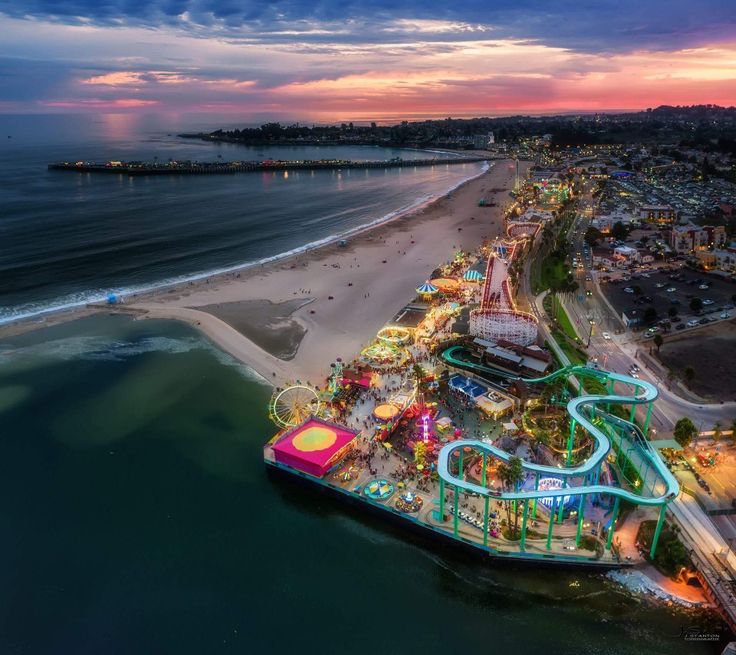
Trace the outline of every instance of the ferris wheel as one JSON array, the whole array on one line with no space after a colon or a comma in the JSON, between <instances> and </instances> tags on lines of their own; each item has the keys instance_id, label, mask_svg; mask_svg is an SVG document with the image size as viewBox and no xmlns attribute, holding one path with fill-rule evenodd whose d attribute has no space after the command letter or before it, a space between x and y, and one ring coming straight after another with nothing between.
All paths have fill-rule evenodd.
<instances>
[{"instance_id":1,"label":"ferris wheel","mask_svg":"<svg viewBox=\"0 0 736 655\"><path fill-rule=\"evenodd\" d=\"M278 425L283 428L293 427L304 421L309 416L318 413L321 404L317 392L310 387L303 385L294 385L279 391L274 392L269 404L269 416Z\"/></svg>"}]
</instances>

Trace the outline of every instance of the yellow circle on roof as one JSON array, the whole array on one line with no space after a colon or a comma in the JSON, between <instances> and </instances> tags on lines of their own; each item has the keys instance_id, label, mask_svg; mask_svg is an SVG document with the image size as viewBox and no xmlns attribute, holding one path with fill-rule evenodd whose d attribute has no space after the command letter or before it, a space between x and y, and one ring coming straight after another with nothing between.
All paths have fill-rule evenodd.
<instances>
[{"instance_id":1,"label":"yellow circle on roof","mask_svg":"<svg viewBox=\"0 0 736 655\"><path fill-rule=\"evenodd\" d=\"M330 447L336 442L337 438L335 431L328 428L312 426L301 432L293 438L292 443L295 448L303 452L311 452L326 449Z\"/></svg>"},{"instance_id":2,"label":"yellow circle on roof","mask_svg":"<svg viewBox=\"0 0 736 655\"><path fill-rule=\"evenodd\" d=\"M377 406L374 410L374 416L380 419L385 420L395 417L399 412L399 408L392 404L383 404Z\"/></svg>"}]
</instances>

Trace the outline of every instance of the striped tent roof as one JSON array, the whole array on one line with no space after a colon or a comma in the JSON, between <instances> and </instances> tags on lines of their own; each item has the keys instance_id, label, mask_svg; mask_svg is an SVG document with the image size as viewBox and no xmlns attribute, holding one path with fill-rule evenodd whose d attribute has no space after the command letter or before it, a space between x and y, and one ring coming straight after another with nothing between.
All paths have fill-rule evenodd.
<instances>
[{"instance_id":1,"label":"striped tent roof","mask_svg":"<svg viewBox=\"0 0 736 655\"><path fill-rule=\"evenodd\" d=\"M477 282L483 279L483 275L478 271L473 269L466 271L463 277L465 281L473 281Z\"/></svg>"},{"instance_id":2,"label":"striped tent roof","mask_svg":"<svg viewBox=\"0 0 736 655\"><path fill-rule=\"evenodd\" d=\"M438 288L429 282L427 281L416 289L417 292L421 294L432 294L437 292Z\"/></svg>"}]
</instances>

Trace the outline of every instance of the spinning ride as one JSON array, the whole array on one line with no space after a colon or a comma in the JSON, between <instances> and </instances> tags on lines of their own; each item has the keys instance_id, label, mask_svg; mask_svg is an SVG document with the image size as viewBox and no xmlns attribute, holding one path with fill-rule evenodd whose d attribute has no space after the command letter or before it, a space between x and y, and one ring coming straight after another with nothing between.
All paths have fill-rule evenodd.
<instances>
[{"instance_id":1,"label":"spinning ride","mask_svg":"<svg viewBox=\"0 0 736 655\"><path fill-rule=\"evenodd\" d=\"M412 337L412 332L408 328L400 327L383 327L377 334L377 339L382 342L393 345L403 345L410 342Z\"/></svg>"},{"instance_id":2,"label":"spinning ride","mask_svg":"<svg viewBox=\"0 0 736 655\"><path fill-rule=\"evenodd\" d=\"M402 364L407 360L409 355L405 349L400 347L396 344L384 342L377 340L361 351L361 356L363 360L369 363L374 367L390 366L394 366Z\"/></svg>"},{"instance_id":3,"label":"spinning ride","mask_svg":"<svg viewBox=\"0 0 736 655\"><path fill-rule=\"evenodd\" d=\"M294 385L279 391L275 391L269 403L269 416L276 424L283 428L293 427L303 422L311 415L317 415L321 406L321 402L316 391L310 387L303 385Z\"/></svg>"}]
</instances>

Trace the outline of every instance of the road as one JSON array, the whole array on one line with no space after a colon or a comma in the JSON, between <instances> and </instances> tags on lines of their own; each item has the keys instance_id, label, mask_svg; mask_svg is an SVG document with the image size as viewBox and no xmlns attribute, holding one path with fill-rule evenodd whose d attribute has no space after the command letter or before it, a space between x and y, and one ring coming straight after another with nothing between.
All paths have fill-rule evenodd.
<instances>
[{"instance_id":1,"label":"road","mask_svg":"<svg viewBox=\"0 0 736 655\"><path fill-rule=\"evenodd\" d=\"M568 233L569 250L571 258L577 257L582 266L575 269L580 289L574 294L567 294L561 298L563 306L587 350L590 359L605 369L621 373L628 373L633 365L641 367L641 378L658 385L660 396L654 408L650 425L653 429L650 437L665 433L671 433L677 420L685 416L690 417L701 430L710 429L717 421L728 426L736 416L736 402L712 404L692 402L674 393L656 373L648 368L640 356L642 344L624 325L605 299L596 280L597 272L593 270L590 253L586 254L585 233L590 224L586 209L592 207L595 201L592 195L594 185L589 181L583 184L583 191L578 201L578 211ZM611 338L603 338L604 332ZM643 419L641 409L638 416Z\"/></svg>"},{"instance_id":2,"label":"road","mask_svg":"<svg viewBox=\"0 0 736 655\"><path fill-rule=\"evenodd\" d=\"M603 297L596 283L590 256L586 257L583 239L589 221L580 211L568 233L572 257L582 252L581 292L563 300L563 304L581 339L585 339L590 359L596 361L602 368L627 374L635 363L641 368L641 377L657 386L660 394L653 410L650 437L656 432L670 432L679 418L688 416L697 424L710 425L719 420L726 426L736 414L736 402L713 405L693 403L673 393L654 372L647 369L637 355L640 346L625 329ZM736 629L736 559L728 544L736 540L736 527L732 517L716 517L717 526L690 495L682 493L668 507L670 515L680 527L683 541L690 551L694 563L715 595L729 619L732 629ZM530 288L530 266L532 258L538 255L539 245L534 243L525 264L519 287L519 300L527 305L539 320L541 334L563 364L569 364L567 358L551 336L548 319L542 307L543 293L535 297ZM587 190L579 203L579 207L592 202L592 195Z\"/></svg>"}]
</instances>

